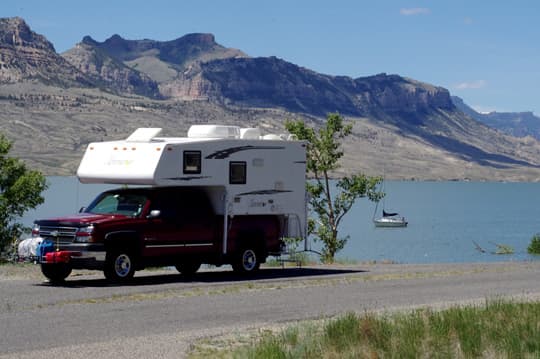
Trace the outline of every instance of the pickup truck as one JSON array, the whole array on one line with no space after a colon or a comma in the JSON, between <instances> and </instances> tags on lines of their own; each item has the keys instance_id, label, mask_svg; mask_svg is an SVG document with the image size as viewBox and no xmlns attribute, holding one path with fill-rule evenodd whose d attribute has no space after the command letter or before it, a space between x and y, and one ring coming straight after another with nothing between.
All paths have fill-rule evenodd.
<instances>
[{"instance_id":1,"label":"pickup truck","mask_svg":"<svg viewBox=\"0 0 540 359\"><path fill-rule=\"evenodd\" d=\"M40 263L42 272L51 282L62 282L75 269L100 269L110 282L125 282L132 278L135 272L150 266L173 266L184 275L190 275L196 272L203 263L216 265L231 264L235 271L246 274L255 272L269 255L280 253L283 247L279 217L274 215L238 215L227 219L228 223L224 226L224 216L216 214L208 194L202 187L139 187L114 189L101 193L90 205L74 215L57 218L36 220L34 224L33 235L43 238ZM224 228L228 229L224 240Z\"/></svg>"}]
</instances>

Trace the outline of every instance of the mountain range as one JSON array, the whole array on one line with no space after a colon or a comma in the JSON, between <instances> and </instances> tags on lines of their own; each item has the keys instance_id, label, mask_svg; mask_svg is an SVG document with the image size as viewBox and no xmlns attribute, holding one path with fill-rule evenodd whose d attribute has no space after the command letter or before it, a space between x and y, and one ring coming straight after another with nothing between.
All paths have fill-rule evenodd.
<instances>
[{"instance_id":1,"label":"mountain range","mask_svg":"<svg viewBox=\"0 0 540 359\"><path fill-rule=\"evenodd\" d=\"M494 128L512 136L521 137L531 136L540 141L540 117L535 116L533 112L498 112L494 111L487 113L482 113L478 112L469 106L460 98L456 96L452 96L452 101L459 110L480 122L481 122L492 128Z\"/></svg>"},{"instance_id":2,"label":"mountain range","mask_svg":"<svg viewBox=\"0 0 540 359\"><path fill-rule=\"evenodd\" d=\"M14 142L13 152L31 165L50 175L73 175L88 141L122 139L138 127L163 127L166 134L178 136L194 123L218 123L257 127L267 132L281 132L285 119L301 119L319 127L328 112L338 112L353 124L353 134L343 142L346 154L340 174L361 171L372 175L385 173L389 178L412 179L540 180L540 143L531 137L517 138L490 127L467 110L447 89L396 75L381 74L358 78L324 75L275 57L251 57L240 50L222 47L212 34L189 34L170 41L127 40L116 34L101 43L88 36L69 50L59 55L45 36L34 33L22 18L2 18L0 22L0 107L0 131Z\"/></svg>"}]
</instances>

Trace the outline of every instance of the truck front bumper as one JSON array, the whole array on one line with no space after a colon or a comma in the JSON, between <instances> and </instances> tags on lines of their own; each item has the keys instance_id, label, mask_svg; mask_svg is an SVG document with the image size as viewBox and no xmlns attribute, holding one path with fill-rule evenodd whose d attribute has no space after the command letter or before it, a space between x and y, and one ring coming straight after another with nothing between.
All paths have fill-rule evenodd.
<instances>
[{"instance_id":1,"label":"truck front bumper","mask_svg":"<svg viewBox=\"0 0 540 359\"><path fill-rule=\"evenodd\" d=\"M72 244L70 245L64 245L43 254L40 262L45 264L56 263L64 263L68 264L75 269L103 269L106 254L104 244Z\"/></svg>"}]
</instances>

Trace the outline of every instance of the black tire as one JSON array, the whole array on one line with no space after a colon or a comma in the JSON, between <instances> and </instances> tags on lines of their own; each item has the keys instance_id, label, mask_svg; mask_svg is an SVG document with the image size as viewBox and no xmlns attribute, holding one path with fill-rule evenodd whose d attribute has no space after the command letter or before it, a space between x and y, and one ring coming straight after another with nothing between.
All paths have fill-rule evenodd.
<instances>
[{"instance_id":1,"label":"black tire","mask_svg":"<svg viewBox=\"0 0 540 359\"><path fill-rule=\"evenodd\" d=\"M249 248L244 248L237 254L236 258L232 264L233 270L238 273L245 274L250 274L258 271L261 262L260 261L259 253L253 249Z\"/></svg>"},{"instance_id":2,"label":"black tire","mask_svg":"<svg viewBox=\"0 0 540 359\"><path fill-rule=\"evenodd\" d=\"M112 250L107 252L105 263L104 274L107 279L111 282L116 283L123 283L127 282L133 278L135 271L135 264L134 257L130 252L123 250Z\"/></svg>"},{"instance_id":3,"label":"black tire","mask_svg":"<svg viewBox=\"0 0 540 359\"><path fill-rule=\"evenodd\" d=\"M62 263L41 263L41 270L44 276L49 279L50 283L61 283L71 274L72 268L68 264Z\"/></svg>"},{"instance_id":4,"label":"black tire","mask_svg":"<svg viewBox=\"0 0 540 359\"><path fill-rule=\"evenodd\" d=\"M175 267L182 275L187 276L191 276L195 274L199 269L202 263L198 262L192 261L191 262L187 261L188 262L184 262L176 264Z\"/></svg>"}]
</instances>

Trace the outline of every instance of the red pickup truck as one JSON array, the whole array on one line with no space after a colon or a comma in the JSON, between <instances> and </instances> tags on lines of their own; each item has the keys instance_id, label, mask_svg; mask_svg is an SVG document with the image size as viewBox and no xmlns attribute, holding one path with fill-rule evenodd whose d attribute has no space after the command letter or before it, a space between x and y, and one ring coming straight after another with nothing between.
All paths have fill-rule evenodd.
<instances>
[{"instance_id":1,"label":"red pickup truck","mask_svg":"<svg viewBox=\"0 0 540 359\"><path fill-rule=\"evenodd\" d=\"M217 265L231 264L234 270L243 273L251 273L257 270L269 255L280 253L283 247L281 239L282 225L278 215L237 215L228 219L224 226L224 215L217 215L204 188L194 187L140 187L110 190L101 194L88 206L75 215L58 218L35 220L33 235L44 238L41 250L41 271L52 282L61 282L75 269L102 269L106 278L113 282L124 282L133 277L135 271L151 266L175 266L182 274L189 275L195 273L202 263ZM224 237L224 227L227 232Z\"/></svg>"}]
</instances>

